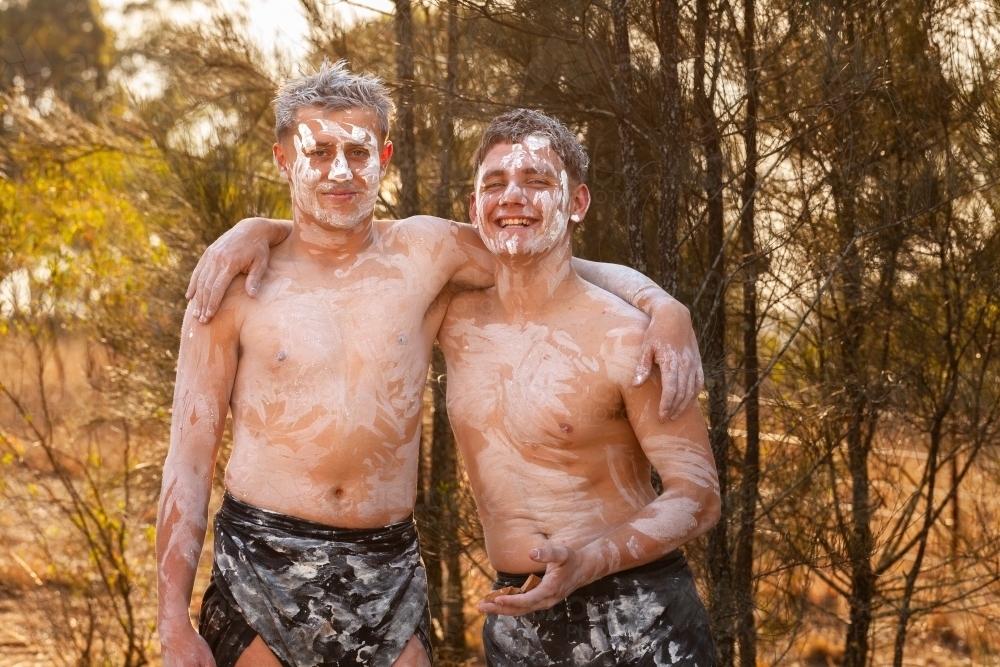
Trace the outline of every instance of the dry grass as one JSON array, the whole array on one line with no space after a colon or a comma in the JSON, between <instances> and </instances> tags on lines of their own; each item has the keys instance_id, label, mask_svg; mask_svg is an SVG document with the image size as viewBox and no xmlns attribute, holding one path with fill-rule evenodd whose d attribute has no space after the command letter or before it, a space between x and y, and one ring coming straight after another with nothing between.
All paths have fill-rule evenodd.
<instances>
[{"instance_id":1,"label":"dry grass","mask_svg":"<svg viewBox=\"0 0 1000 667\"><path fill-rule=\"evenodd\" d=\"M73 553L72 526L37 494L34 503L15 502L15 496L29 497L31 485L55 480L58 471L79 482L88 471L87 465L98 459L107 475L120 468L121 435L112 424L91 419L103 409L103 397L89 385L88 364L92 371L94 352L83 340L66 340L58 370L45 374L58 416L53 457L16 426L19 418L7 405L0 405L0 423L17 452L17 460L0 471L0 667L70 664L75 638L85 629L86 607L79 596L81 578L89 566L86 553ZM847 607L843 597L817 577L795 575L776 569L776 574L761 581L761 665L780 664L795 667L830 667L842 664ZM1000 617L1000 600L982 596L966 602L977 609L964 609L962 601L915 618L908 638L905 665L911 667L1000 666L1000 630L981 619ZM972 545L1000 525L995 494L996 471L994 462L975 469L962 489L959 535ZM880 450L875 488L886 503L877 515L881 531L899 508L898 496L912 487L921 463L919 448L895 446ZM481 616L475 607L492 582L468 557L464 561L468 645L475 656L469 664L481 664ZM944 595L956 575L948 560L954 545L951 528L941 525L933 534L928 555L927 595ZM875 649L872 665L890 665L895 618L890 608L879 611L873 639ZM151 545L141 538L134 553L145 558L142 583L147 592L139 601L151 618L155 596ZM21 354L7 345L0 353L0 372L27 384L30 379ZM191 611L195 615L211 575L211 547L204 549L198 571ZM144 530L155 523L155 488L146 504L136 509L135 524ZM140 449L151 451L162 434L147 433ZM988 573L974 568L963 572L960 578L969 582ZM158 462L150 461L146 492L157 476ZM153 665L158 664L156 635L151 635ZM776 565L764 551L761 567ZM213 513L221 499L221 485L213 500ZM900 575L897 570L888 572L886 582ZM482 554L475 554L477 564L486 562ZM54 568L51 558L59 558L61 565Z\"/></svg>"}]
</instances>

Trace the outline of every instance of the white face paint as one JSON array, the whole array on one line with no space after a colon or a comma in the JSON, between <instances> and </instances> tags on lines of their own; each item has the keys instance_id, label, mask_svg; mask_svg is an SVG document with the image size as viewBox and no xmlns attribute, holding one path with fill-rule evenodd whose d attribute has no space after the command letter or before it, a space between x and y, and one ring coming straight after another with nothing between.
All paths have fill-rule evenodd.
<instances>
[{"instance_id":1,"label":"white face paint","mask_svg":"<svg viewBox=\"0 0 1000 667\"><path fill-rule=\"evenodd\" d=\"M382 168L379 158L379 142L374 129L336 119L345 112L324 112L324 118L305 118L298 124L293 140L295 151L294 162L290 166L290 183L296 212L324 226L339 229L352 229L373 214Z\"/></svg>"},{"instance_id":2,"label":"white face paint","mask_svg":"<svg viewBox=\"0 0 1000 667\"><path fill-rule=\"evenodd\" d=\"M549 137L530 135L522 143L496 145L487 154L477 174L476 185L476 218L473 222L488 249L496 255L534 255L546 252L567 235L571 204L568 175L560 158L552 149Z\"/></svg>"}]
</instances>

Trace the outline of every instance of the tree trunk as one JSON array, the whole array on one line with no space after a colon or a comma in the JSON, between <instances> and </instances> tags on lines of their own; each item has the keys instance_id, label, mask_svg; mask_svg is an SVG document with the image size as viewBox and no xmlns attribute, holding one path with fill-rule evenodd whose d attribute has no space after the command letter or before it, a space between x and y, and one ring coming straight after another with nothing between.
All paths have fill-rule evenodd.
<instances>
[{"instance_id":1,"label":"tree trunk","mask_svg":"<svg viewBox=\"0 0 1000 667\"><path fill-rule=\"evenodd\" d=\"M661 121L661 132L659 150L659 200L660 204L657 231L661 285L669 293L677 295L679 286L678 261L678 235L679 201L682 175L681 170L684 142L681 103L681 90L678 70L679 60L678 45L679 23L679 8L677 0L659 0L657 4L658 48L660 54L659 73L661 92L658 108Z\"/></svg>"},{"instance_id":2,"label":"tree trunk","mask_svg":"<svg viewBox=\"0 0 1000 667\"><path fill-rule=\"evenodd\" d=\"M870 420L865 378L865 362L862 350L865 322L861 300L862 294L863 259L855 243L845 258L842 284L840 290L845 313L839 343L846 413L844 417L848 424L846 439L848 467L852 485L850 528L846 536L850 586L849 607L849 626L846 634L844 667L865 667L869 649L869 637L873 620L873 602L876 592L876 579L871 562L875 542L871 527L870 478L867 464L870 453L870 440L865 437L864 427ZM846 245L854 238L856 209L855 194L852 190L843 197L838 220L842 242Z\"/></svg>"},{"instance_id":3,"label":"tree trunk","mask_svg":"<svg viewBox=\"0 0 1000 667\"><path fill-rule=\"evenodd\" d=\"M735 610L733 601L731 553L728 530L732 509L729 499L729 456L730 440L728 432L727 397L728 393L725 351L725 280L723 188L723 161L718 123L712 104L715 93L706 77L705 60L709 14L709 0L697 0L695 27L694 100L700 128L698 134L705 158L705 190L707 201L707 252L708 266L705 294L700 308L703 324L705 376L709 397L710 438L718 472L722 499L722 517L708 535L710 592L710 612L716 649L716 659L718 667L731 667L734 663L734 632Z\"/></svg>"},{"instance_id":4,"label":"tree trunk","mask_svg":"<svg viewBox=\"0 0 1000 667\"><path fill-rule=\"evenodd\" d=\"M454 103L457 91L457 72L458 50L457 0L447 0L447 41L446 70L442 116L439 130L440 148L439 158L440 184L438 189L436 210L438 217L449 219L453 217L451 182L452 150L454 139Z\"/></svg>"},{"instance_id":5,"label":"tree trunk","mask_svg":"<svg viewBox=\"0 0 1000 667\"><path fill-rule=\"evenodd\" d=\"M427 531L435 534L436 551L427 565L429 588L433 585L437 594L430 597L436 604L432 611L440 624L442 639L438 657L447 662L462 662L466 657L464 606L460 557L461 544L458 538L459 520L456 498L457 490L457 461L454 437L446 409L447 378L445 360L440 348L436 346L433 355L433 389L434 401L433 442L431 452L430 493L430 516L432 524Z\"/></svg>"},{"instance_id":6,"label":"tree trunk","mask_svg":"<svg viewBox=\"0 0 1000 667\"><path fill-rule=\"evenodd\" d=\"M746 158L741 197L742 206L740 224L743 255L743 368L745 395L744 404L746 427L746 440L740 492L740 525L736 543L736 558L734 578L734 600L736 607L740 665L756 665L755 590L753 574L754 538L759 479L760 451L759 389L758 385L759 367L757 344L757 279L755 236L755 194L757 186L757 165L759 158L757 142L758 71L755 40L755 0L744 0L744 29L742 43L747 95L743 136Z\"/></svg>"},{"instance_id":7,"label":"tree trunk","mask_svg":"<svg viewBox=\"0 0 1000 667\"><path fill-rule=\"evenodd\" d=\"M611 4L616 62L617 84L614 88L615 92L620 142L620 154L623 191L622 198L623 217L628 237L631 266L640 272L647 273L641 207L639 196L639 173L633 124L634 122L631 51L629 39L629 24L627 10L628 0L612 0Z\"/></svg>"},{"instance_id":8,"label":"tree trunk","mask_svg":"<svg viewBox=\"0 0 1000 667\"><path fill-rule=\"evenodd\" d=\"M458 482L455 443L447 412L446 401L447 378L445 360L439 347L435 347L433 359L434 393L433 435L430 476L434 513L438 538L435 579L438 603L436 610L443 636L438 658L445 662L462 663L466 658L463 582L461 569L458 507L455 501ZM451 187L452 147L454 139L454 104L457 86L458 37L457 0L449 0L447 6L447 47L444 103L440 131L441 148L439 162L441 181L437 195L437 213L439 217L451 219L452 215Z\"/></svg>"},{"instance_id":9,"label":"tree trunk","mask_svg":"<svg viewBox=\"0 0 1000 667\"><path fill-rule=\"evenodd\" d=\"M394 152L400 175L401 189L397 212L399 218L406 218L417 214L419 205L418 199L416 143L414 131L414 51L411 4L409 0L394 0L395 8L395 28L397 41L396 62L398 85L396 92L396 126L394 134Z\"/></svg>"}]
</instances>

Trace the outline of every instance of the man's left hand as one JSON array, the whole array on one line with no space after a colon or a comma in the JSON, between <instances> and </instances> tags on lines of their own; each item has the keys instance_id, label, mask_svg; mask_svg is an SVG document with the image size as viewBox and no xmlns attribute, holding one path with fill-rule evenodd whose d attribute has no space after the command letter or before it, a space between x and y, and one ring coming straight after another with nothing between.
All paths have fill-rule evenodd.
<instances>
[{"instance_id":1,"label":"man's left hand","mask_svg":"<svg viewBox=\"0 0 1000 667\"><path fill-rule=\"evenodd\" d=\"M506 595L497 597L491 602L481 601L477 607L481 613L517 616L540 610L548 609L568 596L574 591L587 583L587 575L584 571L583 559L577 551L568 547L559 546L533 549L529 555L536 562L546 564L545 574L537 587L523 594Z\"/></svg>"},{"instance_id":2,"label":"man's left hand","mask_svg":"<svg viewBox=\"0 0 1000 667\"><path fill-rule=\"evenodd\" d=\"M659 408L660 422L679 417L697 397L704 385L704 377L697 339L688 316L679 318L674 312L666 316L656 314L651 320L643 340L640 361L633 383L637 388L647 380L654 362L661 369L662 393ZM673 341L685 341L679 348Z\"/></svg>"}]
</instances>

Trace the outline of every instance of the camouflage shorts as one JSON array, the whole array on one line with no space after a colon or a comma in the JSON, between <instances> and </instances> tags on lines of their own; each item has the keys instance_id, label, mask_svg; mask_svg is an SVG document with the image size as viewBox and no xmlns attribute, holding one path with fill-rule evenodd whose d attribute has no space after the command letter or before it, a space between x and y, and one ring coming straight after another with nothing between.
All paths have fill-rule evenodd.
<instances>
[{"instance_id":1,"label":"camouflage shorts","mask_svg":"<svg viewBox=\"0 0 1000 667\"><path fill-rule=\"evenodd\" d=\"M289 516L243 503L227 493L215 521L215 547L212 583L203 600L198 629L212 649L219 667L230 667L258 634L283 665L290 667L340 665L390 667L415 633L431 656L426 575L419 556L417 535L412 519L377 529L340 529Z\"/></svg>"},{"instance_id":2,"label":"camouflage shorts","mask_svg":"<svg viewBox=\"0 0 1000 667\"><path fill-rule=\"evenodd\" d=\"M610 575L579 589L550 609L519 616L489 615L484 626L482 638L489 667L625 667L713 667L714 653L707 613L696 589L692 574L683 555L678 550L650 564ZM522 584L526 576L499 573L494 589Z\"/></svg>"}]
</instances>

